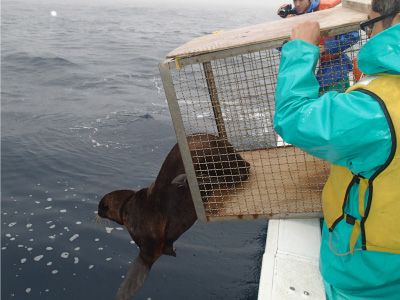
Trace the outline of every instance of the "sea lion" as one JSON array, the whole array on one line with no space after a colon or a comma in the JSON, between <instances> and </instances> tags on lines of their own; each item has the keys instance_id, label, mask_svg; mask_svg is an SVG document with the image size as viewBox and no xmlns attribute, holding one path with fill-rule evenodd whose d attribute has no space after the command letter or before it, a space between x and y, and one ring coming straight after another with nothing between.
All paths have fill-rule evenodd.
<instances>
[{"instance_id":1,"label":"sea lion","mask_svg":"<svg viewBox=\"0 0 400 300\"><path fill-rule=\"evenodd\" d=\"M176 144L168 154L155 181L148 187L137 191L133 190L116 190L105 195L98 204L98 216L109 219L125 226L140 250L139 254L130 268L118 291L115 299L122 300L127 300L142 286L154 262L163 254L177 256L172 244L193 225L197 218L186 176L182 159L178 144ZM204 133L191 135L187 137L191 154L204 202L210 190L220 186L228 187L248 178L250 165L238 154L230 143L214 135Z\"/></svg>"}]
</instances>

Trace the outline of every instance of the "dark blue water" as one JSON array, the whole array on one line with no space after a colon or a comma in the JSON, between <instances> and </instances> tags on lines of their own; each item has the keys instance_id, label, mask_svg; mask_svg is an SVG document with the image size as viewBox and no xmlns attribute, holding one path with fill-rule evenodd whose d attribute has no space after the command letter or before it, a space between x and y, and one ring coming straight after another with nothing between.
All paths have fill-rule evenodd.
<instances>
[{"instance_id":1,"label":"dark blue water","mask_svg":"<svg viewBox=\"0 0 400 300\"><path fill-rule=\"evenodd\" d=\"M187 5L145 4L71 4L37 1L23 2L7 0L2 2L1 193L1 299L88 299L112 299L129 266L138 253L126 230L113 222L95 222L98 201L106 193L115 189L145 187L154 180L165 157L176 140L158 69L158 65L169 51L192 39L216 30L226 30L260 23L274 18L275 8L233 7L214 6L200 8ZM153 267L149 277L134 299L256 299L261 261L266 235L267 221L206 223L197 223L176 242L177 257L161 257Z\"/></svg>"}]
</instances>

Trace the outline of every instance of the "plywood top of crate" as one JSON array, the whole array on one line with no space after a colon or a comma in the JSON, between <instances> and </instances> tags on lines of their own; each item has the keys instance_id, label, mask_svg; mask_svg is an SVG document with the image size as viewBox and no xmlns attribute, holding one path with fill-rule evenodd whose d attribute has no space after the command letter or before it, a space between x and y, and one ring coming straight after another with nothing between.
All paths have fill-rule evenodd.
<instances>
[{"instance_id":1,"label":"plywood top of crate","mask_svg":"<svg viewBox=\"0 0 400 300\"><path fill-rule=\"evenodd\" d=\"M369 13L369 10L371 6L371 0L342 0L342 5L345 7L361 11L362 12Z\"/></svg>"},{"instance_id":2,"label":"plywood top of crate","mask_svg":"<svg viewBox=\"0 0 400 300\"><path fill-rule=\"evenodd\" d=\"M341 6L334 8L294 17L292 18L281 19L252 26L204 36L195 39L175 49L168 54L166 58L181 58L220 51L273 41L288 39L293 26L304 21L310 20L315 21L319 21L320 25L321 31L326 31L343 27L347 27L357 25L362 21L367 20L367 13ZM371 0L356 0L359 2L369 1ZM355 1L346 1L350 3Z\"/></svg>"}]
</instances>

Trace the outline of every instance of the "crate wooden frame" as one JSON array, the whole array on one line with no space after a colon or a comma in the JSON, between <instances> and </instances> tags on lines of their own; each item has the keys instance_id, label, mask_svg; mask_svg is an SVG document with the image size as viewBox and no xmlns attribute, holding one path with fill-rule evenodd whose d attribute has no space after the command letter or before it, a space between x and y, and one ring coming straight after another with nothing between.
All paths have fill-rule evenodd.
<instances>
[{"instance_id":1,"label":"crate wooden frame","mask_svg":"<svg viewBox=\"0 0 400 300\"><path fill-rule=\"evenodd\" d=\"M229 140L225 126L227 116L221 111L218 86L215 82L213 65L220 60L232 59L239 57L255 55L281 46L288 41L291 29L294 25L306 20L319 20L322 31L329 32L329 36L359 30L359 23L367 18L367 0L357 0L357 10L348 7L354 6L353 1L344 1L343 5L350 2L347 7L338 7L293 18L284 19L196 39L174 50L167 55L167 60L159 65L160 72L173 123L181 153L198 220L203 222L216 221L285 218L299 218L322 217L321 191L329 173L329 164L307 154L295 147L284 143L277 136L275 145L261 145L251 149L239 149L239 153L247 160L251 161L250 178L240 184L240 188L233 193L225 190L217 191L209 197L207 202L203 203L198 180L186 137L193 132L182 118L184 114L177 95L177 81L173 74L178 69L188 69L198 65L206 77L207 91L214 115L214 129L209 131ZM274 199L260 191L274 189ZM288 193L294 195L291 199L287 198ZM286 180L289 184L282 184ZM248 201L252 196L254 200Z\"/></svg>"}]
</instances>

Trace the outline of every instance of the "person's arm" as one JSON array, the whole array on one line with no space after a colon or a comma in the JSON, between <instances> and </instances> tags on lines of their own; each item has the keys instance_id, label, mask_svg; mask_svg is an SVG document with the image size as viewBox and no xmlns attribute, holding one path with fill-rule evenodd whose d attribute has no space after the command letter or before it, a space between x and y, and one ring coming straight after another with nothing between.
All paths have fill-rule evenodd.
<instances>
[{"instance_id":1,"label":"person's arm","mask_svg":"<svg viewBox=\"0 0 400 300\"><path fill-rule=\"evenodd\" d=\"M276 108L274 119L274 127L276 131L285 141L294 145L313 155L339 165L347 166L355 173L359 173L378 166L382 165L389 155L391 143L390 132L387 122L378 102L368 95L356 91L348 93L329 92L318 98L319 86L314 74L319 54L319 48L314 45L318 44L319 37L310 35L304 39L314 40L314 44L297 39L288 43L283 46L275 98Z\"/></svg>"}]
</instances>

